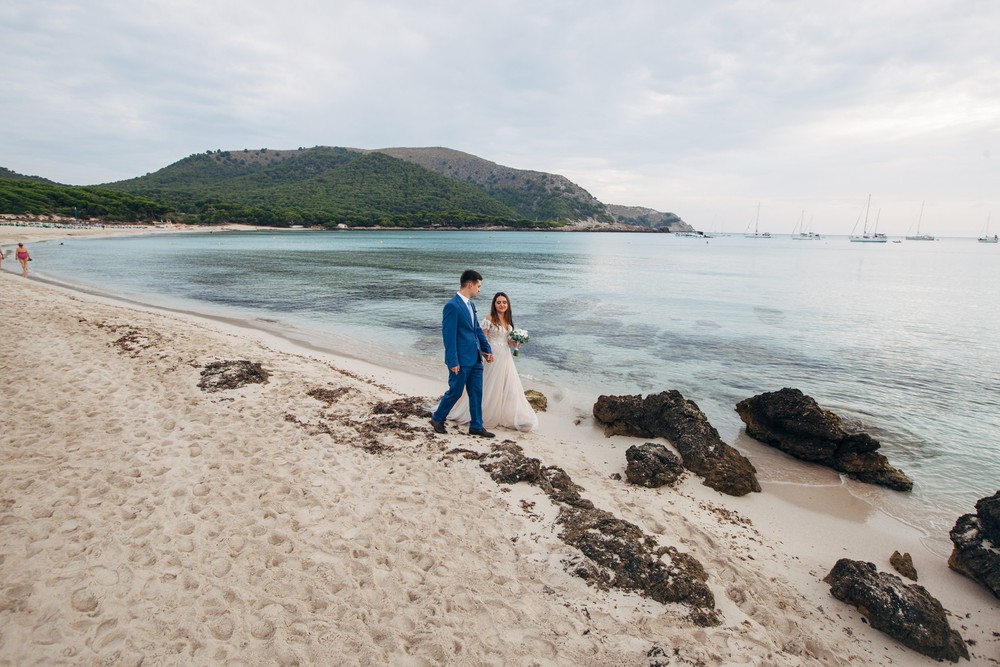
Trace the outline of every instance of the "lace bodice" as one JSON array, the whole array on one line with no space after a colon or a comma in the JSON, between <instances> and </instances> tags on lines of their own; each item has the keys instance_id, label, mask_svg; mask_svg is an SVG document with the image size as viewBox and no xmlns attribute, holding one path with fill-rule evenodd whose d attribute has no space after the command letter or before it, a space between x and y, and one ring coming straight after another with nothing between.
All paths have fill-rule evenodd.
<instances>
[{"instance_id":1,"label":"lace bodice","mask_svg":"<svg viewBox=\"0 0 1000 667\"><path fill-rule=\"evenodd\" d=\"M495 354L498 345L506 346L508 336L511 330L509 327L503 327L492 324L488 319L484 319L481 326Z\"/></svg>"}]
</instances>

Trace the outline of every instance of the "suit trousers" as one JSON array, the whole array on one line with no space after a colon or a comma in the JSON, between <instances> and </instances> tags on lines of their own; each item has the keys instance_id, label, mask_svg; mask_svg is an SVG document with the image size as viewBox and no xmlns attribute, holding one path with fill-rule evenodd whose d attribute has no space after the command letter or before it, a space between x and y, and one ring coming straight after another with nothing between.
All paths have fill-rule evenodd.
<instances>
[{"instance_id":1,"label":"suit trousers","mask_svg":"<svg viewBox=\"0 0 1000 667\"><path fill-rule=\"evenodd\" d=\"M483 429L482 404L483 370L483 364L481 360L472 366L460 366L458 374L449 372L449 388L442 398L438 407L433 416L433 420L444 423L456 402L461 398L463 391L468 392L470 413L470 430L476 430Z\"/></svg>"}]
</instances>

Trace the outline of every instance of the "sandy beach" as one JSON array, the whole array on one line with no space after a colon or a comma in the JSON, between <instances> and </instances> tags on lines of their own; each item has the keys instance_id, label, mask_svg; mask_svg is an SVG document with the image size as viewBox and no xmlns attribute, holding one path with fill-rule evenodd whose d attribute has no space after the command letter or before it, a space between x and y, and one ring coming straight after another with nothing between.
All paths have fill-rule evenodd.
<instances>
[{"instance_id":1,"label":"sandy beach","mask_svg":"<svg viewBox=\"0 0 1000 667\"><path fill-rule=\"evenodd\" d=\"M759 470L784 465L798 484L763 475L763 492L735 498L718 494L690 473L674 488L646 489L622 481L627 447L645 440L605 436L588 412L552 397L535 433L498 430L497 442L510 440L543 463L564 469L592 503L703 563L723 623L712 628L695 625L682 604L661 604L633 593L595 589L570 571L581 552L559 540L555 504L535 486L496 484L475 459L496 443L455 432L437 436L425 419L398 407L433 403L445 383L304 347L251 328L117 302L19 276L11 257L0 274L0 372L4 378L0 402L0 665L167 664L298 665L937 665L869 626L857 610L835 599L823 579L839 557L870 561L886 572L893 550L911 553L921 584L949 610L951 626L968 642L973 665L1000 665L1000 602L983 587L948 569L945 557L926 548L924 536L849 491L851 482L775 453L752 461ZM211 392L199 386L208 365L237 359L258 363L267 382ZM60 237L68 231L0 227L2 247Z\"/></svg>"}]
</instances>

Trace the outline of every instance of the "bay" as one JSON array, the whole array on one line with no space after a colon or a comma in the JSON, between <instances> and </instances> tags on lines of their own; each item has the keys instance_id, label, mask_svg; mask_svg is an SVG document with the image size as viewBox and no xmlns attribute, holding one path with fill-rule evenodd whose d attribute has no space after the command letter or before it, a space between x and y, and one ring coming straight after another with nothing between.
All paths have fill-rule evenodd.
<instances>
[{"instance_id":1,"label":"bay","mask_svg":"<svg viewBox=\"0 0 1000 667\"><path fill-rule=\"evenodd\" d=\"M723 437L756 461L763 481L802 483L802 464L785 461L743 435L734 404L760 392L794 386L878 438L889 461L915 480L914 492L904 495L842 480L852 492L925 531L932 549L947 552L947 533L958 515L972 511L975 501L1000 489L1000 255L995 247L964 239L877 245L849 243L845 236L798 243L787 237L749 239L738 236L697 239L664 234L528 232L258 231L65 240L33 246L34 274L157 305L237 318L331 349L444 380L439 328L441 307L454 293L461 270L473 267L485 276L478 311L485 314L494 291L508 293L517 324L532 336L517 362L524 378L585 416L599 394L643 394L675 388L700 406Z\"/></svg>"}]
</instances>

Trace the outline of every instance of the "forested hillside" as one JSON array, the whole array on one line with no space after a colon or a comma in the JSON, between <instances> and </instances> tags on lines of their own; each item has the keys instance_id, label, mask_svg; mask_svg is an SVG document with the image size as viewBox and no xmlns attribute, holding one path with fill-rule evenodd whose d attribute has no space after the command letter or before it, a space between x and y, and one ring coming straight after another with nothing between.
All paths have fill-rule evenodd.
<instances>
[{"instance_id":1,"label":"forested hillside","mask_svg":"<svg viewBox=\"0 0 1000 667\"><path fill-rule=\"evenodd\" d=\"M249 149L238 151L216 150L195 154L144 176L93 187L59 185L37 176L25 176L0 167L0 177L8 183L0 195L0 213L33 213L107 217L112 220L146 220L163 217L192 224L237 223L273 226L422 227L475 228L480 227L547 228L571 225L578 229L641 229L672 230L690 229L677 215L632 207L614 207L603 204L585 190L561 175L511 168L465 153L445 148L395 148L375 150L329 147L287 150Z\"/></svg>"},{"instance_id":2,"label":"forested hillside","mask_svg":"<svg viewBox=\"0 0 1000 667\"><path fill-rule=\"evenodd\" d=\"M0 179L22 180L33 181L57 185L54 181L38 176L34 176L24 175L13 171L7 168L0 166Z\"/></svg>"},{"instance_id":3,"label":"forested hillside","mask_svg":"<svg viewBox=\"0 0 1000 667\"><path fill-rule=\"evenodd\" d=\"M501 165L467 153L442 147L427 148L385 148L377 151L415 164L458 181L473 185L528 219L576 221L587 220L609 223L613 221L605 206L587 191L563 176L539 171L517 169Z\"/></svg>"},{"instance_id":4,"label":"forested hillside","mask_svg":"<svg viewBox=\"0 0 1000 667\"><path fill-rule=\"evenodd\" d=\"M101 188L57 185L31 180L5 178L0 178L0 212L14 214L56 214L68 217L90 218L95 217L113 221L154 221L162 218L170 212L169 207L146 198Z\"/></svg>"},{"instance_id":5,"label":"forested hillside","mask_svg":"<svg viewBox=\"0 0 1000 667\"><path fill-rule=\"evenodd\" d=\"M198 222L243 222L251 224L273 225L424 226L437 224L451 226L480 226L490 224L529 226L533 223L477 188L440 175L413 164L377 153L362 153L341 148L317 148L292 151L216 151L191 156L154 173L139 178L107 184L103 187L125 191L166 203Z\"/></svg>"}]
</instances>

